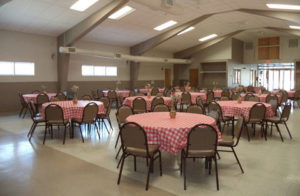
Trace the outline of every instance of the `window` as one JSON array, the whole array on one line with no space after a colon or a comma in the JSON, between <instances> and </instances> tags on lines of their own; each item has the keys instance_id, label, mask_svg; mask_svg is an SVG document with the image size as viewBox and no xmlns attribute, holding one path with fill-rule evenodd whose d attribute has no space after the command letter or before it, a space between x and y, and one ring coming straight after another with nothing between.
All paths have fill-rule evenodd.
<instances>
[{"instance_id":1,"label":"window","mask_svg":"<svg viewBox=\"0 0 300 196\"><path fill-rule=\"evenodd\" d=\"M234 69L233 72L233 84L241 84L241 70L239 69Z\"/></svg>"},{"instance_id":2,"label":"window","mask_svg":"<svg viewBox=\"0 0 300 196\"><path fill-rule=\"evenodd\" d=\"M102 66L86 65L82 65L82 76L117 76L117 67L115 66Z\"/></svg>"},{"instance_id":3,"label":"window","mask_svg":"<svg viewBox=\"0 0 300 196\"><path fill-rule=\"evenodd\" d=\"M35 74L35 64L32 62L6 62L2 61L1 63L0 61L0 75L4 75L11 76L15 75L16 76L34 76Z\"/></svg>"}]
</instances>

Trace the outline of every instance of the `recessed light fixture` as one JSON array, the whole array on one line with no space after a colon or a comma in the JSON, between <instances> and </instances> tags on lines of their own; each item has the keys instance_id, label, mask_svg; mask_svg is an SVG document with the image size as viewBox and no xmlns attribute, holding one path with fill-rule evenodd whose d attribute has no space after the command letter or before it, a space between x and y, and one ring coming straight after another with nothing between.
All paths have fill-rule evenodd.
<instances>
[{"instance_id":1,"label":"recessed light fixture","mask_svg":"<svg viewBox=\"0 0 300 196\"><path fill-rule=\"evenodd\" d=\"M177 34L177 35L181 35L195 29L196 28L192 26L184 30Z\"/></svg>"},{"instance_id":2,"label":"recessed light fixture","mask_svg":"<svg viewBox=\"0 0 300 196\"><path fill-rule=\"evenodd\" d=\"M210 39L217 37L217 34L213 34L209 35L199 39L199 41L203 42Z\"/></svg>"},{"instance_id":3,"label":"recessed light fixture","mask_svg":"<svg viewBox=\"0 0 300 196\"><path fill-rule=\"evenodd\" d=\"M99 1L97 0L79 0L75 2L70 8L70 9L82 12L84 11L97 2Z\"/></svg>"},{"instance_id":4,"label":"recessed light fixture","mask_svg":"<svg viewBox=\"0 0 300 196\"><path fill-rule=\"evenodd\" d=\"M266 4L268 8L279 9L295 10L300 10L300 5L296 5L282 4Z\"/></svg>"},{"instance_id":5,"label":"recessed light fixture","mask_svg":"<svg viewBox=\"0 0 300 196\"><path fill-rule=\"evenodd\" d=\"M118 20L131 13L134 11L135 11L135 9L129 6L125 6L123 7L117 11L113 13L113 14L108 17L108 18L116 20Z\"/></svg>"},{"instance_id":6,"label":"recessed light fixture","mask_svg":"<svg viewBox=\"0 0 300 196\"><path fill-rule=\"evenodd\" d=\"M292 29L295 29L300 30L300 26L295 26L292 25L288 26Z\"/></svg>"},{"instance_id":7,"label":"recessed light fixture","mask_svg":"<svg viewBox=\"0 0 300 196\"><path fill-rule=\"evenodd\" d=\"M176 23L178 22L171 20L154 28L155 30L160 31L172 26L176 24L178 24Z\"/></svg>"}]
</instances>

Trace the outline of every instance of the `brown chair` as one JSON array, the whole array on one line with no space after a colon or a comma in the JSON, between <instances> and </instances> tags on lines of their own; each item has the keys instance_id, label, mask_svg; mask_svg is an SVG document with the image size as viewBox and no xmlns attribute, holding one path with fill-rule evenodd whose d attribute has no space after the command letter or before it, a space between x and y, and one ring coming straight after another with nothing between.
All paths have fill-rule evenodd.
<instances>
[{"instance_id":1,"label":"brown chair","mask_svg":"<svg viewBox=\"0 0 300 196\"><path fill-rule=\"evenodd\" d=\"M27 135L28 138L29 136L29 141L30 141L32 137L37 126L42 126L40 125L39 124L43 123L43 126L45 126L45 122L46 122L42 117L37 115L36 107L35 106L33 102L34 101L30 101L28 104L28 106L33 123Z\"/></svg>"},{"instance_id":2,"label":"brown chair","mask_svg":"<svg viewBox=\"0 0 300 196\"><path fill-rule=\"evenodd\" d=\"M220 99L220 101L228 101L229 99L229 97L223 97L223 95Z\"/></svg>"},{"instance_id":3,"label":"brown chair","mask_svg":"<svg viewBox=\"0 0 300 196\"><path fill-rule=\"evenodd\" d=\"M151 110L152 112L155 106L160 104L164 104L164 99L161 97L156 97L152 100L151 105Z\"/></svg>"},{"instance_id":4,"label":"brown chair","mask_svg":"<svg viewBox=\"0 0 300 196\"><path fill-rule=\"evenodd\" d=\"M186 190L186 159L191 158L195 159L196 158L206 158L206 168L209 167L209 175L211 172L211 160L214 160L215 164L216 176L217 191L219 189L218 171L216 155L217 151L218 138L216 130L211 125L203 124L199 124L195 126L194 126L188 134L187 139L187 144L185 148L181 150L181 165L180 170L180 172L182 176L182 171L183 169L184 179L184 190Z\"/></svg>"},{"instance_id":5,"label":"brown chair","mask_svg":"<svg viewBox=\"0 0 300 196\"><path fill-rule=\"evenodd\" d=\"M129 97L135 96L135 92L132 90L130 90L129 95Z\"/></svg>"},{"instance_id":6,"label":"brown chair","mask_svg":"<svg viewBox=\"0 0 300 196\"><path fill-rule=\"evenodd\" d=\"M280 102L281 106L282 106L286 105L288 101L288 95L287 91L282 91L282 95L281 104Z\"/></svg>"},{"instance_id":7,"label":"brown chair","mask_svg":"<svg viewBox=\"0 0 300 196\"><path fill-rule=\"evenodd\" d=\"M247 88L247 92L255 93L254 87L252 86L248 86Z\"/></svg>"},{"instance_id":8,"label":"brown chair","mask_svg":"<svg viewBox=\"0 0 300 196\"><path fill-rule=\"evenodd\" d=\"M101 89L97 89L97 98L99 99L105 96L104 95L104 94L102 90Z\"/></svg>"},{"instance_id":9,"label":"brown chair","mask_svg":"<svg viewBox=\"0 0 300 196\"><path fill-rule=\"evenodd\" d=\"M199 96L197 96L196 99L196 103L197 105L202 107L204 110L204 104L202 98Z\"/></svg>"},{"instance_id":10,"label":"brown chair","mask_svg":"<svg viewBox=\"0 0 300 196\"><path fill-rule=\"evenodd\" d=\"M185 105L187 108L190 104L191 106L192 101L191 103L191 94L188 92L183 92L181 96L180 109L180 111L183 111Z\"/></svg>"},{"instance_id":11,"label":"brown chair","mask_svg":"<svg viewBox=\"0 0 300 196\"><path fill-rule=\"evenodd\" d=\"M246 101L260 102L260 98L255 96L251 96L247 98L249 99Z\"/></svg>"},{"instance_id":12,"label":"brown chair","mask_svg":"<svg viewBox=\"0 0 300 196\"><path fill-rule=\"evenodd\" d=\"M300 105L300 90L296 90L293 100L294 104L294 108L295 107L295 103L297 103L299 109Z\"/></svg>"},{"instance_id":13,"label":"brown chair","mask_svg":"<svg viewBox=\"0 0 300 196\"><path fill-rule=\"evenodd\" d=\"M92 99L93 98L89 95L83 95L81 98L81 100L91 101Z\"/></svg>"},{"instance_id":14,"label":"brown chair","mask_svg":"<svg viewBox=\"0 0 300 196\"><path fill-rule=\"evenodd\" d=\"M168 97L168 92L171 91L167 88L164 88L163 95L163 96Z\"/></svg>"},{"instance_id":15,"label":"brown chair","mask_svg":"<svg viewBox=\"0 0 300 196\"><path fill-rule=\"evenodd\" d=\"M221 97L227 97L229 101L230 95L230 91L228 90L223 90L221 93Z\"/></svg>"},{"instance_id":16,"label":"brown chair","mask_svg":"<svg viewBox=\"0 0 300 196\"><path fill-rule=\"evenodd\" d=\"M147 112L147 105L145 100L141 97L138 97L134 99L133 102L133 113L136 114L143 113Z\"/></svg>"},{"instance_id":17,"label":"brown chair","mask_svg":"<svg viewBox=\"0 0 300 196\"><path fill-rule=\"evenodd\" d=\"M223 122L223 126L221 130L222 133L224 131L226 124L228 127L231 122L232 126L232 129L233 131L234 117L231 117L223 116L223 114L222 110L220 106L217 102L213 101L208 105L208 114L218 113L216 114L218 114L218 118L217 123L219 127L220 128L221 124L221 122ZM211 116L212 118L212 115L208 115Z\"/></svg>"},{"instance_id":18,"label":"brown chair","mask_svg":"<svg viewBox=\"0 0 300 196\"><path fill-rule=\"evenodd\" d=\"M59 101L63 101L67 100L67 98L65 94L61 92L57 93L57 95L55 97L59 99Z\"/></svg>"},{"instance_id":19,"label":"brown chair","mask_svg":"<svg viewBox=\"0 0 300 196\"><path fill-rule=\"evenodd\" d=\"M116 115L116 117L118 125L119 130L121 130L121 128L126 122L127 117L134 114L133 113L132 108L131 108L128 106L124 105L119 108L118 109ZM119 133L116 141L115 147L116 149L120 136L120 131ZM116 160L121 150L121 145L116 156Z\"/></svg>"},{"instance_id":20,"label":"brown chair","mask_svg":"<svg viewBox=\"0 0 300 196\"><path fill-rule=\"evenodd\" d=\"M265 136L265 140L267 140L266 134L264 128L264 121L265 117L266 109L265 105L262 103L255 103L257 104L253 105L251 109L250 108L249 119L244 120L244 126L246 129L246 130L248 137L248 141L250 141L250 136L249 131L247 125L250 124L254 127L254 136L255 134L255 125L257 124L261 125L261 132L263 137L263 135Z\"/></svg>"},{"instance_id":21,"label":"brown chair","mask_svg":"<svg viewBox=\"0 0 300 196\"><path fill-rule=\"evenodd\" d=\"M153 112L169 112L170 111L168 106L164 104L159 104L155 105L155 107L153 108Z\"/></svg>"},{"instance_id":22,"label":"brown chair","mask_svg":"<svg viewBox=\"0 0 300 196\"><path fill-rule=\"evenodd\" d=\"M38 93L36 100L36 104L37 112L41 111L40 110L40 107L43 106L41 105L50 101L48 95L44 93L40 93L39 95Z\"/></svg>"},{"instance_id":23,"label":"brown chair","mask_svg":"<svg viewBox=\"0 0 300 196\"><path fill-rule=\"evenodd\" d=\"M146 160L150 159L150 164L148 167L148 172L147 177L146 188L144 189L148 190L149 184L150 171L154 170L153 169L153 163L158 157L159 159L160 172L160 176L162 176L162 172L161 153L159 149L159 145L152 145L148 144L147 137L145 132L143 128L137 124L132 122L129 122L124 124L121 128L120 133L122 149L123 153L121 157L121 165L117 184L119 185L120 183L123 168L125 159L129 156L133 156L134 158L134 169L136 172L136 157L142 157L148 159Z\"/></svg>"},{"instance_id":24,"label":"brown chair","mask_svg":"<svg viewBox=\"0 0 300 196\"><path fill-rule=\"evenodd\" d=\"M21 106L21 109L19 113L19 117L21 117L23 113L23 118L24 118L26 114L28 109L29 109L28 106L28 105L25 100L22 93L20 92L18 92L18 94Z\"/></svg>"},{"instance_id":25,"label":"brown chair","mask_svg":"<svg viewBox=\"0 0 300 196\"><path fill-rule=\"evenodd\" d=\"M277 95L273 94L268 94L266 98L266 103L267 103L271 105L273 110L275 114L276 117L277 115L278 103L278 99Z\"/></svg>"},{"instance_id":26,"label":"brown chair","mask_svg":"<svg viewBox=\"0 0 300 196\"><path fill-rule=\"evenodd\" d=\"M55 104L49 104L45 109L45 114L46 128L45 130L43 144L45 144L47 129L50 128L51 136L52 139L53 135L53 125L62 126L64 126L64 133L63 144L65 144L65 140L66 136L67 126L69 123L70 122L66 119L64 119L64 115L63 110L59 105Z\"/></svg>"},{"instance_id":27,"label":"brown chair","mask_svg":"<svg viewBox=\"0 0 300 196\"><path fill-rule=\"evenodd\" d=\"M58 97L51 97L50 100L50 102L55 102L60 101Z\"/></svg>"},{"instance_id":28,"label":"brown chair","mask_svg":"<svg viewBox=\"0 0 300 196\"><path fill-rule=\"evenodd\" d=\"M292 137L286 122L288 121L290 114L291 110L291 106L290 104L286 104L284 107L284 108L280 117L274 116L276 117L268 118L266 120L267 124L267 128L266 129L268 128L268 123L271 123L271 127L274 123L276 127L279 134L281 138L282 142L284 141L280 130L278 125L280 124L284 124L286 128L289 135L290 139L292 139ZM272 127L271 129L271 134L272 132Z\"/></svg>"},{"instance_id":29,"label":"brown chair","mask_svg":"<svg viewBox=\"0 0 300 196\"><path fill-rule=\"evenodd\" d=\"M91 92L91 93L93 100L99 100L99 98L97 94L97 91L92 89Z\"/></svg>"},{"instance_id":30,"label":"brown chair","mask_svg":"<svg viewBox=\"0 0 300 196\"><path fill-rule=\"evenodd\" d=\"M210 102L214 101L215 100L214 96L214 92L211 90L207 90L206 94L207 98L206 101L205 106L208 106Z\"/></svg>"},{"instance_id":31,"label":"brown chair","mask_svg":"<svg viewBox=\"0 0 300 196\"><path fill-rule=\"evenodd\" d=\"M188 105L187 112L188 113L203 114L205 114L205 111L204 110L201 106L194 104L189 106Z\"/></svg>"},{"instance_id":32,"label":"brown chair","mask_svg":"<svg viewBox=\"0 0 300 196\"><path fill-rule=\"evenodd\" d=\"M244 100L247 101L249 101L249 98L252 97L257 97L252 93L247 93L245 96Z\"/></svg>"},{"instance_id":33,"label":"brown chair","mask_svg":"<svg viewBox=\"0 0 300 196\"><path fill-rule=\"evenodd\" d=\"M233 136L228 136L222 135L222 141L220 141L218 142L218 146L223 147L227 147L231 149L232 150L228 150L218 149L218 152L231 152L233 153L240 168L242 173L244 173L244 171L238 158L236 153L234 149L238 144L241 136L244 120L244 118L243 117L239 117L235 126L234 127L234 131Z\"/></svg>"},{"instance_id":34,"label":"brown chair","mask_svg":"<svg viewBox=\"0 0 300 196\"><path fill-rule=\"evenodd\" d=\"M237 99L241 98L240 93L236 92L235 92L233 93L232 94L231 99L234 100L239 100Z\"/></svg>"},{"instance_id":35,"label":"brown chair","mask_svg":"<svg viewBox=\"0 0 300 196\"><path fill-rule=\"evenodd\" d=\"M159 93L159 89L156 87L154 87L151 91L151 95L154 96L155 96Z\"/></svg>"},{"instance_id":36,"label":"brown chair","mask_svg":"<svg viewBox=\"0 0 300 196\"><path fill-rule=\"evenodd\" d=\"M97 130L98 136L100 140L100 136L98 128L96 124L96 120L98 112L98 106L96 103L92 102L90 103L88 103L84 108L82 116L80 119L75 118L71 120L72 134L72 138L74 135L74 127L78 125L80 129L81 139L82 137L82 141L84 144L84 139L83 137L81 125L88 125L88 130L91 131L91 125L94 125Z\"/></svg>"},{"instance_id":37,"label":"brown chair","mask_svg":"<svg viewBox=\"0 0 300 196\"><path fill-rule=\"evenodd\" d=\"M107 96L109 99L110 105L113 105L111 104L115 103L117 108L119 107L119 101L116 91L112 90L109 90L107 94Z\"/></svg>"},{"instance_id":38,"label":"brown chair","mask_svg":"<svg viewBox=\"0 0 300 196\"><path fill-rule=\"evenodd\" d=\"M112 124L110 119L111 103L108 98L109 97L103 97L101 98L100 99L100 100L104 105L106 111L105 113L97 114L97 120L99 123L99 125L103 131L103 125L104 125L108 133L110 134L110 133L107 126L105 122L105 120L107 120L110 126L111 131L113 128L112 129Z\"/></svg>"}]
</instances>

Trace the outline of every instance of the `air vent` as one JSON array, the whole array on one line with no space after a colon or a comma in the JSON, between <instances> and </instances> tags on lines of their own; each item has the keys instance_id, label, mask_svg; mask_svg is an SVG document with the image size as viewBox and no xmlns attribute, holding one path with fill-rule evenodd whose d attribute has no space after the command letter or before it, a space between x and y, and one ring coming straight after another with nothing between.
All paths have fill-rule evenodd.
<instances>
[{"instance_id":1,"label":"air vent","mask_svg":"<svg viewBox=\"0 0 300 196\"><path fill-rule=\"evenodd\" d=\"M294 48L298 47L298 39L290 39L289 42L289 48Z\"/></svg>"},{"instance_id":2,"label":"air vent","mask_svg":"<svg viewBox=\"0 0 300 196\"><path fill-rule=\"evenodd\" d=\"M245 42L245 50L253 50L253 43L251 42Z\"/></svg>"},{"instance_id":3,"label":"air vent","mask_svg":"<svg viewBox=\"0 0 300 196\"><path fill-rule=\"evenodd\" d=\"M72 53L76 52L76 48L72 47L68 48L69 52L74 52Z\"/></svg>"}]
</instances>

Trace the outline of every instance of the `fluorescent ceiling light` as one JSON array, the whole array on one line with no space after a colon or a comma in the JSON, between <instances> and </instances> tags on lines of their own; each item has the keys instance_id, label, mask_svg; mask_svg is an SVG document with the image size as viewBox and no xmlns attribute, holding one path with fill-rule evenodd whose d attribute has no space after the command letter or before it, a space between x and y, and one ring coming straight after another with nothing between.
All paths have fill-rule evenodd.
<instances>
[{"instance_id":1,"label":"fluorescent ceiling light","mask_svg":"<svg viewBox=\"0 0 300 196\"><path fill-rule=\"evenodd\" d=\"M292 29L296 29L300 30L300 26L296 26L290 25L289 27Z\"/></svg>"},{"instance_id":2,"label":"fluorescent ceiling light","mask_svg":"<svg viewBox=\"0 0 300 196\"><path fill-rule=\"evenodd\" d=\"M111 15L108 18L116 20L118 20L127 15L133 12L134 10L135 12L135 9L129 6L124 6L124 7L115 12Z\"/></svg>"},{"instance_id":3,"label":"fluorescent ceiling light","mask_svg":"<svg viewBox=\"0 0 300 196\"><path fill-rule=\"evenodd\" d=\"M203 42L210 39L217 37L217 34L213 34L209 35L199 39L199 41Z\"/></svg>"},{"instance_id":4,"label":"fluorescent ceiling light","mask_svg":"<svg viewBox=\"0 0 300 196\"><path fill-rule=\"evenodd\" d=\"M70 8L71 9L82 12L84 11L97 2L99 0L79 0L73 4Z\"/></svg>"},{"instance_id":5,"label":"fluorescent ceiling light","mask_svg":"<svg viewBox=\"0 0 300 196\"><path fill-rule=\"evenodd\" d=\"M176 24L178 24L176 23L178 22L171 20L154 28L155 30L160 31L172 26Z\"/></svg>"},{"instance_id":6,"label":"fluorescent ceiling light","mask_svg":"<svg viewBox=\"0 0 300 196\"><path fill-rule=\"evenodd\" d=\"M186 29L177 34L177 35L181 35L195 29L195 27L190 27Z\"/></svg>"},{"instance_id":7,"label":"fluorescent ceiling light","mask_svg":"<svg viewBox=\"0 0 300 196\"><path fill-rule=\"evenodd\" d=\"M278 9L282 9L295 10L300 10L300 5L296 5L280 4L266 4L268 8Z\"/></svg>"}]
</instances>

